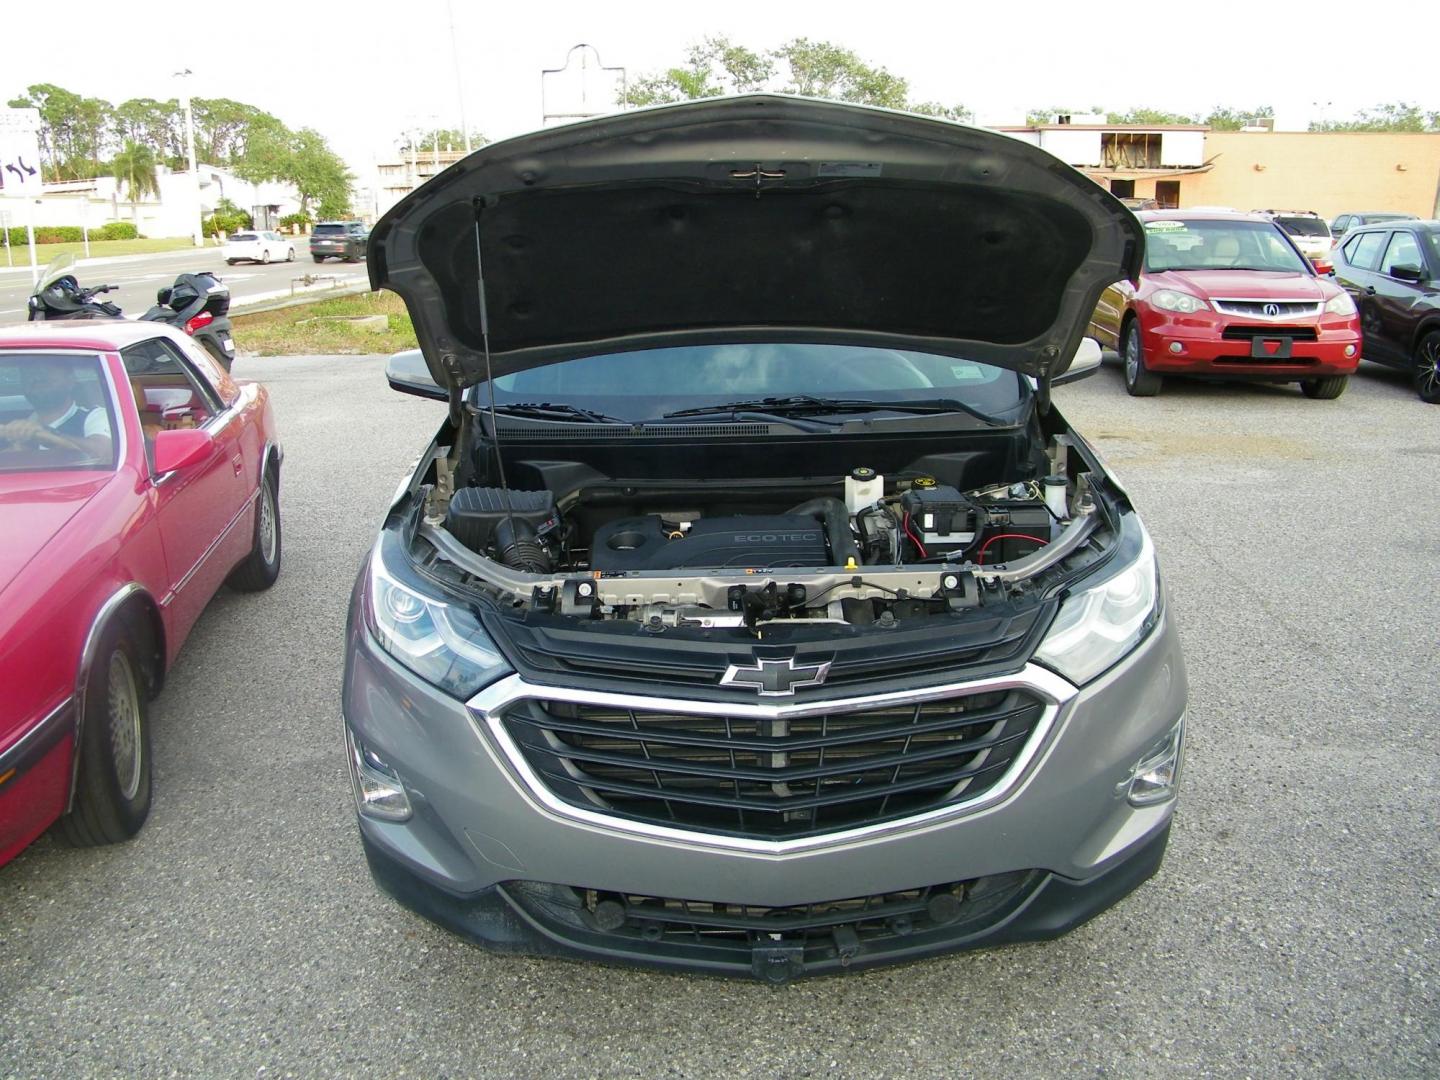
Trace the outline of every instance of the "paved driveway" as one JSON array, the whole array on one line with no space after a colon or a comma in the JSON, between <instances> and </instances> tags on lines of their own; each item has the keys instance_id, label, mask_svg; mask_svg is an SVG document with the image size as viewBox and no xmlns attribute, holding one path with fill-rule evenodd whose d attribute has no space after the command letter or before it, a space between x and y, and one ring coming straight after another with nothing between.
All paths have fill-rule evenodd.
<instances>
[{"instance_id":1,"label":"paved driveway","mask_svg":"<svg viewBox=\"0 0 1440 1080\"><path fill-rule=\"evenodd\" d=\"M371 887L356 837L338 737L342 623L353 574L394 485L439 420L440 406L389 392L376 359L241 359L236 372L270 383L288 449L283 485L286 569L270 594L219 597L188 644L154 716L158 794L149 826L136 842L114 850L71 851L44 840L0 872L0 1075L271 1075L1172 1076L1415 1076L1440 1074L1440 878L1436 602L1440 525L1440 411L1417 402L1402 379L1369 369L1338 402L1308 402L1293 389L1171 385L1154 401L1128 400L1113 368L1056 396L1118 469L1156 537L1189 654L1193 707L1183 805L1161 875L1113 910L1064 939L773 990L762 986L487 955L405 912Z\"/></svg>"}]
</instances>

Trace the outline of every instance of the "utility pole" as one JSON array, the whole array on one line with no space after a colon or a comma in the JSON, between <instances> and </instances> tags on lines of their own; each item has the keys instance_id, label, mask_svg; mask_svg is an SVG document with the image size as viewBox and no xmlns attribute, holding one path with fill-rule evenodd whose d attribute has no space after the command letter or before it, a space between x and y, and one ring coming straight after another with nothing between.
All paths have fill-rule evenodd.
<instances>
[{"instance_id":1,"label":"utility pole","mask_svg":"<svg viewBox=\"0 0 1440 1080\"><path fill-rule=\"evenodd\" d=\"M195 151L194 130L191 99L188 81L182 81L182 97L181 102L185 120L187 161L193 197L192 236L195 247L204 246L199 177ZM175 73L174 77L185 80L192 76L192 71L188 68Z\"/></svg>"},{"instance_id":2,"label":"utility pole","mask_svg":"<svg viewBox=\"0 0 1440 1080\"><path fill-rule=\"evenodd\" d=\"M450 32L452 47L452 58L454 63L461 132L465 152L467 156L471 151L470 135L466 118L464 99L464 94L457 38L455 28L453 8L453 0L447 0L447 11L449 18Z\"/></svg>"}]
</instances>

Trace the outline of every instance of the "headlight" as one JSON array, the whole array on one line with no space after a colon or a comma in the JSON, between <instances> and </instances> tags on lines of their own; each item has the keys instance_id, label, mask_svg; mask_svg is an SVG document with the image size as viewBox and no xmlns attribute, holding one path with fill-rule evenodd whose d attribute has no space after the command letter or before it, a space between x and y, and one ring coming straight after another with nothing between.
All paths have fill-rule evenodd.
<instances>
[{"instance_id":1,"label":"headlight","mask_svg":"<svg viewBox=\"0 0 1440 1080\"><path fill-rule=\"evenodd\" d=\"M1357 309L1349 293L1342 291L1327 302L1324 309L1329 314L1345 316L1356 315Z\"/></svg>"},{"instance_id":2,"label":"headlight","mask_svg":"<svg viewBox=\"0 0 1440 1080\"><path fill-rule=\"evenodd\" d=\"M419 585L404 584L386 565L381 554L386 544L383 538L371 555L364 613L368 627L382 648L400 663L433 685L461 699L467 698L508 670L506 662L471 611L421 591Z\"/></svg>"},{"instance_id":3,"label":"headlight","mask_svg":"<svg viewBox=\"0 0 1440 1080\"><path fill-rule=\"evenodd\" d=\"M1161 595L1153 546L1142 526L1140 551L1134 560L1104 581L1084 591L1070 594L1063 602L1054 621L1035 657L1078 685L1089 681L1119 661L1145 637L1158 620Z\"/></svg>"},{"instance_id":4,"label":"headlight","mask_svg":"<svg viewBox=\"0 0 1440 1080\"><path fill-rule=\"evenodd\" d=\"M1150 301L1152 305L1163 310L1181 313L1191 313L1208 309L1209 305L1203 300L1190 294L1176 290L1163 289L1158 291L1151 296Z\"/></svg>"}]
</instances>

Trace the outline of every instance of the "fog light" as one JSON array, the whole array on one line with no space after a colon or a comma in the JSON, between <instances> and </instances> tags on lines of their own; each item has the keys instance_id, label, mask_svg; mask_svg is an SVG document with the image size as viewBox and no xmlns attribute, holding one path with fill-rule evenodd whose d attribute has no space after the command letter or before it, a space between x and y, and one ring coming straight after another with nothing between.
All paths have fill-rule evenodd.
<instances>
[{"instance_id":1,"label":"fog light","mask_svg":"<svg viewBox=\"0 0 1440 1080\"><path fill-rule=\"evenodd\" d=\"M347 725L345 730L351 768L352 785L358 811L363 815L388 821L405 821L412 813L407 794L395 771L374 753L360 744Z\"/></svg>"},{"instance_id":2,"label":"fog light","mask_svg":"<svg viewBox=\"0 0 1440 1080\"><path fill-rule=\"evenodd\" d=\"M1344 354L1347 358L1352 357L1356 354L1356 347L1353 345L1347 345L1344 350Z\"/></svg>"},{"instance_id":3,"label":"fog light","mask_svg":"<svg viewBox=\"0 0 1440 1080\"><path fill-rule=\"evenodd\" d=\"M1183 750L1183 737L1184 717L1135 764L1126 785L1129 804L1136 806L1148 806L1164 802L1174 797L1178 786Z\"/></svg>"},{"instance_id":4,"label":"fog light","mask_svg":"<svg viewBox=\"0 0 1440 1080\"><path fill-rule=\"evenodd\" d=\"M1184 347L1182 343L1177 341L1172 341L1169 345L1169 351L1173 354L1178 354L1183 352Z\"/></svg>"}]
</instances>

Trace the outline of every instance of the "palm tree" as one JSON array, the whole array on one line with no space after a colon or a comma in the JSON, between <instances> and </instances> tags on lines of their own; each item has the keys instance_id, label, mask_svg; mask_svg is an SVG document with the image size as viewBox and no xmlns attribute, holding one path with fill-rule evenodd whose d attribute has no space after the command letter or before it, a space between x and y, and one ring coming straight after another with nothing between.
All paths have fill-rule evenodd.
<instances>
[{"instance_id":1,"label":"palm tree","mask_svg":"<svg viewBox=\"0 0 1440 1080\"><path fill-rule=\"evenodd\" d=\"M116 155L112 163L112 171L119 185L126 189L128 199L132 202L132 209L137 232L139 228L139 200L148 194L160 195L156 173L157 164L155 155L150 146L127 139L123 150Z\"/></svg>"}]
</instances>

